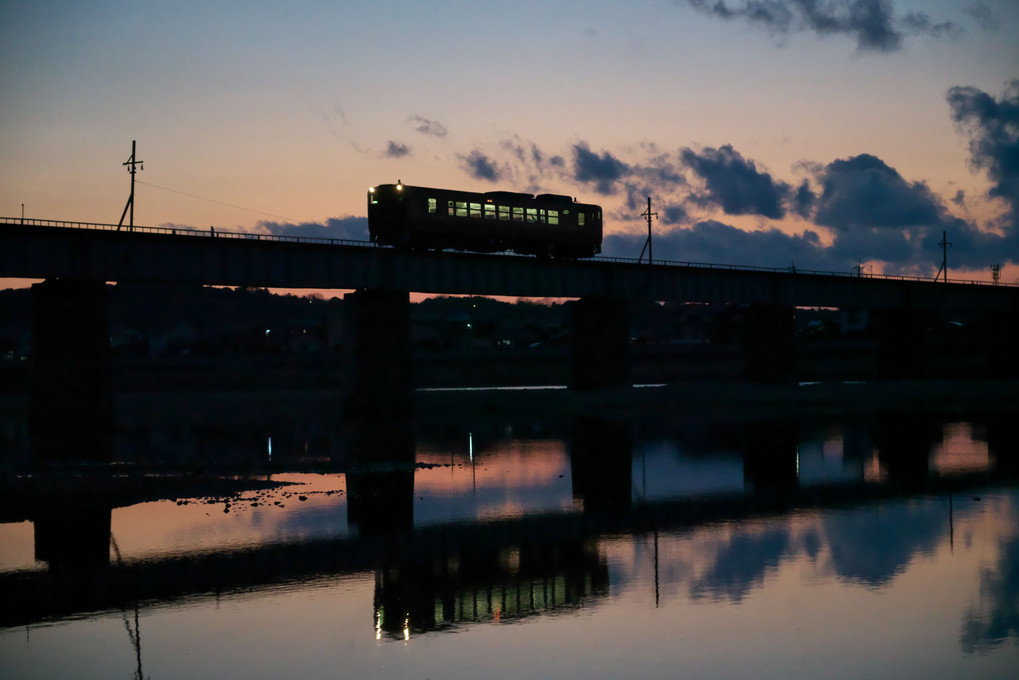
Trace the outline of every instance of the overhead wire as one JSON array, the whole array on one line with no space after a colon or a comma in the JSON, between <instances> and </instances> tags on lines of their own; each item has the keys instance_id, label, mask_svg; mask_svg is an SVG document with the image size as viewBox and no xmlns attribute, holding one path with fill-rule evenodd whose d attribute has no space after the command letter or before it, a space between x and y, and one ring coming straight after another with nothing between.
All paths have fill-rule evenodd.
<instances>
[{"instance_id":1,"label":"overhead wire","mask_svg":"<svg viewBox=\"0 0 1019 680\"><path fill-rule=\"evenodd\" d=\"M299 224L300 222L289 217L225 202L201 196L187 192L158 185L138 179L134 180L139 184L143 184L154 188L217 204L237 209L264 215L288 221L293 224Z\"/></svg>"}]
</instances>

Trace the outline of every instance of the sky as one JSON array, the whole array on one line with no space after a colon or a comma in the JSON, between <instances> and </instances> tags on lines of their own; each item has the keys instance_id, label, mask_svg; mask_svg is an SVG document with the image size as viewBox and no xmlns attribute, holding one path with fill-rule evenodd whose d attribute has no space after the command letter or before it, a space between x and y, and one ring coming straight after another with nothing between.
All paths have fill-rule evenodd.
<instances>
[{"instance_id":1,"label":"sky","mask_svg":"<svg viewBox=\"0 0 1019 680\"><path fill-rule=\"evenodd\" d=\"M0 2L0 216L28 218L117 223L131 191L126 162L134 139L144 168L137 175L134 224L356 238L366 237L366 189L387 181L439 188L561 193L604 206L606 255L639 256L648 229L640 214L652 198L655 259L846 271L862 265L866 271L934 276L942 260L940 241L947 234L950 277L990 281L992 264L1001 264L1003 282L1019 283L1019 1L1007 0L655 0L379 2L294 1Z\"/></svg>"}]
</instances>

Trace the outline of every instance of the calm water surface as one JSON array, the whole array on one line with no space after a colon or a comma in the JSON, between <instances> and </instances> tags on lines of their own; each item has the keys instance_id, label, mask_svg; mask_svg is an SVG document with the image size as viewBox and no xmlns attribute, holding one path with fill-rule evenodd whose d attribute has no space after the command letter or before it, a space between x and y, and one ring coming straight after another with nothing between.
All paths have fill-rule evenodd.
<instances>
[{"instance_id":1,"label":"calm water surface","mask_svg":"<svg viewBox=\"0 0 1019 680\"><path fill-rule=\"evenodd\" d=\"M119 427L111 465L63 466L47 475L29 474L22 439L7 424L8 486L0 527L0 595L5 603L0 630L0 678L535 678L1019 678L1019 434L1010 414L833 416L809 418L705 420L672 416L631 423L604 420L448 422L441 427L371 428L354 434L334 425L284 428L262 423L227 428L183 423Z\"/></svg>"}]
</instances>

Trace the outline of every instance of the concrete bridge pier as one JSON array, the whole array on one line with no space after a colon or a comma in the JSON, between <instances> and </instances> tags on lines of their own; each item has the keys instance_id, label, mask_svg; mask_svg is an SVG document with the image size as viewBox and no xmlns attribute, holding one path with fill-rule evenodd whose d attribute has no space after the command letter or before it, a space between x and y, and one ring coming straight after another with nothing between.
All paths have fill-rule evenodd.
<instances>
[{"instance_id":1,"label":"concrete bridge pier","mask_svg":"<svg viewBox=\"0 0 1019 680\"><path fill-rule=\"evenodd\" d=\"M927 377L928 371L929 339L932 316L931 311L901 308L876 310L874 314L877 327L878 356L877 361L877 379L882 380L915 380Z\"/></svg>"},{"instance_id":2,"label":"concrete bridge pier","mask_svg":"<svg viewBox=\"0 0 1019 680\"><path fill-rule=\"evenodd\" d=\"M987 314L986 319L985 370L988 378L997 379L1019 379L1019 311Z\"/></svg>"},{"instance_id":3,"label":"concrete bridge pier","mask_svg":"<svg viewBox=\"0 0 1019 680\"><path fill-rule=\"evenodd\" d=\"M414 479L416 448L415 435L410 420L393 417L359 421L351 426L347 433L350 466L345 476L348 502L348 525L363 537L386 535L410 530L413 526Z\"/></svg>"},{"instance_id":4,"label":"concrete bridge pier","mask_svg":"<svg viewBox=\"0 0 1019 680\"><path fill-rule=\"evenodd\" d=\"M86 280L49 279L32 286L32 345L29 420L33 456L37 459L109 460L112 454L113 404L109 362L110 358L106 284L102 281Z\"/></svg>"},{"instance_id":5,"label":"concrete bridge pier","mask_svg":"<svg viewBox=\"0 0 1019 680\"><path fill-rule=\"evenodd\" d=\"M570 390L588 390L609 387L630 387L629 319L626 300L616 298L588 297L575 301L570 308L571 354Z\"/></svg>"},{"instance_id":6,"label":"concrete bridge pier","mask_svg":"<svg viewBox=\"0 0 1019 680\"><path fill-rule=\"evenodd\" d=\"M743 363L743 380L756 383L779 383L790 382L795 379L797 361L795 335L795 313L792 307L774 304L752 304L740 310L739 339Z\"/></svg>"},{"instance_id":7,"label":"concrete bridge pier","mask_svg":"<svg viewBox=\"0 0 1019 680\"><path fill-rule=\"evenodd\" d=\"M345 402L347 415L355 420L395 418L408 419L413 411L413 379L410 328L410 313L409 292L367 289L344 295L345 313L345 345L349 364L347 388Z\"/></svg>"}]
</instances>

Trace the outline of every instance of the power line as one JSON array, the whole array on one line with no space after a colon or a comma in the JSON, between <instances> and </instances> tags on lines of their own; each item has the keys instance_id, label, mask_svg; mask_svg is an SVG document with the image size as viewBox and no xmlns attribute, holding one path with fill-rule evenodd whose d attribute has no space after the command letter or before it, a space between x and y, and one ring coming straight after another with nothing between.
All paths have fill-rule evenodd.
<instances>
[{"instance_id":1,"label":"power line","mask_svg":"<svg viewBox=\"0 0 1019 680\"><path fill-rule=\"evenodd\" d=\"M217 200L174 189L165 187L140 180L134 180L138 183L158 189L213 203L237 209L278 218L299 225L299 221L292 218L268 212L237 205Z\"/></svg>"}]
</instances>

